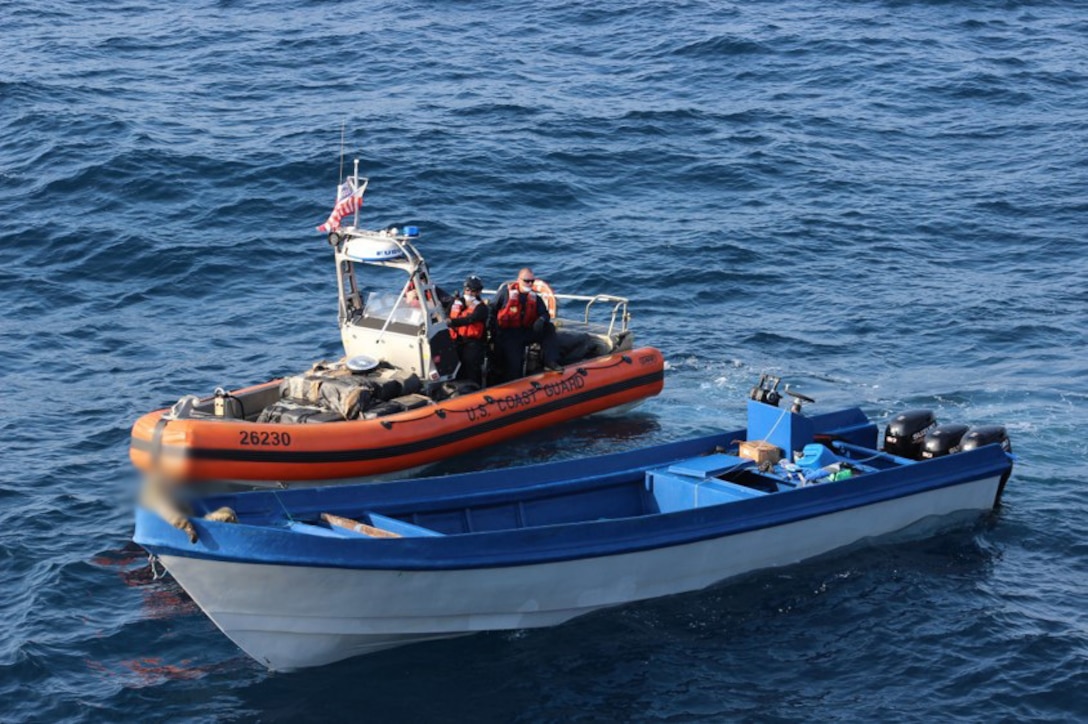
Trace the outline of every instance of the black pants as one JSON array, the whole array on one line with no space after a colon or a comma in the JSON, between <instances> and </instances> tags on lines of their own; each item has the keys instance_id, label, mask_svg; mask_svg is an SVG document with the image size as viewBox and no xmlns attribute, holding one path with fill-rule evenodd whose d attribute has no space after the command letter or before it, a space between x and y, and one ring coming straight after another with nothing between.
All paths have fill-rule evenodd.
<instances>
[{"instance_id":1,"label":"black pants","mask_svg":"<svg viewBox=\"0 0 1088 724\"><path fill-rule=\"evenodd\" d=\"M456 378L462 380L470 380L484 386L483 369L486 352L486 347L482 340L471 339L463 341L458 340L457 347L458 356L461 365Z\"/></svg>"},{"instance_id":2,"label":"black pants","mask_svg":"<svg viewBox=\"0 0 1088 724\"><path fill-rule=\"evenodd\" d=\"M504 381L512 380L521 377L523 373L526 346L533 342L539 342L541 346L542 360L545 365L558 363L558 348L554 324L547 323L541 335L535 335L531 328L500 329L496 337L496 349L502 359L504 366Z\"/></svg>"}]
</instances>

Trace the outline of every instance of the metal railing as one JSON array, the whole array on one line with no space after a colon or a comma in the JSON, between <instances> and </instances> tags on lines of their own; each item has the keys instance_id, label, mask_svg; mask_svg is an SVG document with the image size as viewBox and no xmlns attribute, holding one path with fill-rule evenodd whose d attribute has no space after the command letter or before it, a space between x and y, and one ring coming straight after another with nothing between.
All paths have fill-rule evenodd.
<instances>
[{"instance_id":1,"label":"metal railing","mask_svg":"<svg viewBox=\"0 0 1088 724\"><path fill-rule=\"evenodd\" d=\"M622 297L604 294L592 295L584 295L557 293L553 293L557 303L558 312L556 322L565 321L577 323L577 320L572 320L562 314L569 303L585 303L580 323L590 327L596 324L591 320L594 304L611 305L611 309L603 313L608 315L608 321L605 333L610 336L616 333L627 332L630 320L630 314L628 310L629 299ZM482 293L491 298L492 303L498 290L486 289ZM605 328L604 322L599 322L599 326Z\"/></svg>"}]
</instances>

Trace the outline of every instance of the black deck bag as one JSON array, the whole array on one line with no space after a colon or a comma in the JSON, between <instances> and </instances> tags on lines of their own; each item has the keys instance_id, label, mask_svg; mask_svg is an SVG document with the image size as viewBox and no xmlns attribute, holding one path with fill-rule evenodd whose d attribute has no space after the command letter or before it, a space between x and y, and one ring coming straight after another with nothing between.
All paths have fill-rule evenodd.
<instances>
[{"instance_id":1,"label":"black deck bag","mask_svg":"<svg viewBox=\"0 0 1088 724\"><path fill-rule=\"evenodd\" d=\"M410 373L401 380L402 386L402 395L414 395L420 393L422 389L422 382L419 376L414 373Z\"/></svg>"},{"instance_id":2,"label":"black deck bag","mask_svg":"<svg viewBox=\"0 0 1088 724\"><path fill-rule=\"evenodd\" d=\"M478 391L481 387L476 382L469 380L452 380L438 384L432 385L429 389L427 393L433 400L440 401L456 397Z\"/></svg>"},{"instance_id":3,"label":"black deck bag","mask_svg":"<svg viewBox=\"0 0 1088 724\"><path fill-rule=\"evenodd\" d=\"M362 418L369 420L404 411L404 407L398 403L393 401L384 401L376 403L362 413Z\"/></svg>"},{"instance_id":4,"label":"black deck bag","mask_svg":"<svg viewBox=\"0 0 1088 724\"><path fill-rule=\"evenodd\" d=\"M383 400L390 400L405 395L415 394L421 391L422 383L417 373L405 372L395 368L384 366L366 376L380 389L375 395Z\"/></svg>"},{"instance_id":5,"label":"black deck bag","mask_svg":"<svg viewBox=\"0 0 1088 724\"><path fill-rule=\"evenodd\" d=\"M432 403L432 399L420 394L411 394L398 397L390 401L399 405L405 410L415 409L426 406Z\"/></svg>"},{"instance_id":6,"label":"black deck bag","mask_svg":"<svg viewBox=\"0 0 1088 724\"><path fill-rule=\"evenodd\" d=\"M587 358L595 349L594 338L588 333L558 330L556 336L560 364L570 364Z\"/></svg>"}]
</instances>

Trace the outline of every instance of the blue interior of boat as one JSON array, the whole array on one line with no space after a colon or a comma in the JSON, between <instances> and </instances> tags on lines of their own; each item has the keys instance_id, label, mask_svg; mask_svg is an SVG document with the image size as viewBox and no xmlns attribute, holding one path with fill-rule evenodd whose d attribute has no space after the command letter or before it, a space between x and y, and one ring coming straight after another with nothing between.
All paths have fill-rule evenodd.
<instances>
[{"instance_id":1,"label":"blue interior of boat","mask_svg":"<svg viewBox=\"0 0 1088 724\"><path fill-rule=\"evenodd\" d=\"M443 533L395 518L372 512L368 512L363 518L365 523L386 532L402 537L414 537L441 536ZM294 520L287 522L287 528L295 532L324 537L339 538L372 538L368 534L350 529L331 525L310 523Z\"/></svg>"},{"instance_id":2,"label":"blue interior of boat","mask_svg":"<svg viewBox=\"0 0 1088 724\"><path fill-rule=\"evenodd\" d=\"M811 417L749 399L747 409L748 415L747 440L765 440L790 455L815 441L841 440L858 446L876 450L878 443L878 427L857 408L849 408Z\"/></svg>"},{"instance_id":3,"label":"blue interior of boat","mask_svg":"<svg viewBox=\"0 0 1088 724\"><path fill-rule=\"evenodd\" d=\"M739 440L771 439L801 450L815 439L834 448L834 452L821 445L812 463L822 465L848 460L860 475L912 463L877 451L877 427L856 407L806 418L783 409L757 403L750 411L752 429L598 458L588 462L568 461L521 468L383 485L342 486L338 488L245 493L201 500L196 507L227 505L236 510L243 521L286 528L297 533L334 538L355 538L367 535L322 522L321 513L333 513L398 536L411 538L513 530L675 513L708 507L754 503L767 496L791 491L804 481L796 474L784 475L781 468L760 470L754 461L737 456ZM776 438L783 425L789 436ZM659 464L644 464L655 457Z\"/></svg>"},{"instance_id":4,"label":"blue interior of boat","mask_svg":"<svg viewBox=\"0 0 1088 724\"><path fill-rule=\"evenodd\" d=\"M639 479L562 493L475 506L417 512L401 517L387 510L388 517L397 517L419 527L444 534L456 534L538 527L599 520L643 516L657 511L656 501L646 494L640 474ZM371 521L376 520L370 512Z\"/></svg>"},{"instance_id":5,"label":"blue interior of boat","mask_svg":"<svg viewBox=\"0 0 1088 724\"><path fill-rule=\"evenodd\" d=\"M392 508L382 511L358 510L358 520L402 536L451 535L653 515L740 502L797 487L797 482L770 471L760 472L753 461L736 455L735 443L724 452L695 456L653 469L633 471L623 478L543 492L536 497L522 495L513 500L491 501L472 506L458 505L447 509L403 511ZM853 465L858 472L867 472L911 462L881 457L876 450L877 428L857 407L811 418L769 405L750 402L747 439L766 439L786 450L802 450L813 441L817 428L825 440L850 441L834 452L821 444L811 460L812 465L827 466L836 462L865 460L865 464Z\"/></svg>"},{"instance_id":6,"label":"blue interior of boat","mask_svg":"<svg viewBox=\"0 0 1088 724\"><path fill-rule=\"evenodd\" d=\"M735 502L766 495L776 488L773 477L749 471L749 477L766 478L763 488L723 479L729 475L752 468L753 461L728 454L714 454L639 473L626 480L560 494L493 504L395 515L365 511L357 518L370 525L401 536L427 536L472 533L651 515Z\"/></svg>"},{"instance_id":7,"label":"blue interior of boat","mask_svg":"<svg viewBox=\"0 0 1088 724\"><path fill-rule=\"evenodd\" d=\"M323 537L334 538L356 538L363 535L346 529L319 524L308 523L300 521L291 520L286 523L286 527L290 530L294 532Z\"/></svg>"},{"instance_id":8,"label":"blue interior of boat","mask_svg":"<svg viewBox=\"0 0 1088 724\"><path fill-rule=\"evenodd\" d=\"M780 408L750 399L747 407L748 419L748 440L761 440L771 443L785 452L788 457L793 451L800 450L805 444L813 441L814 429L812 420L800 414L793 413L787 408Z\"/></svg>"},{"instance_id":9,"label":"blue interior of boat","mask_svg":"<svg viewBox=\"0 0 1088 724\"><path fill-rule=\"evenodd\" d=\"M376 527L396 534L402 536L437 536L442 534L432 529L424 527L398 519L372 512L368 512L366 517L370 520L370 524Z\"/></svg>"},{"instance_id":10,"label":"blue interior of boat","mask_svg":"<svg viewBox=\"0 0 1088 724\"><path fill-rule=\"evenodd\" d=\"M806 418L811 421L814 432L808 440L798 438L798 442L808 442L824 440L829 441L835 440L842 441L873 451L878 448L879 436L878 426L873 422L858 408L846 408L841 410L834 411ZM760 439L751 436L750 439Z\"/></svg>"},{"instance_id":11,"label":"blue interior of boat","mask_svg":"<svg viewBox=\"0 0 1088 724\"><path fill-rule=\"evenodd\" d=\"M542 494L534 498L524 496L515 500L424 511L358 511L353 517L370 525L401 536L455 535L654 515L740 502L795 488L796 484L770 473L759 472L752 460L725 453L717 453L681 461L594 486ZM846 460L829 452L820 461Z\"/></svg>"},{"instance_id":12,"label":"blue interior of boat","mask_svg":"<svg viewBox=\"0 0 1088 724\"><path fill-rule=\"evenodd\" d=\"M725 479L728 474L754 466L750 459L720 453L695 458L676 465L671 465L663 470L647 470L645 484L646 492L651 495L657 513L672 513L678 511L689 511L693 508L745 500L768 494L769 490L759 489Z\"/></svg>"},{"instance_id":13,"label":"blue interior of boat","mask_svg":"<svg viewBox=\"0 0 1088 724\"><path fill-rule=\"evenodd\" d=\"M798 462L805 462L809 467L798 467L792 478L785 476L780 468L761 471L754 461L728 452L721 452L689 458L644 471L632 471L624 477L587 486L572 486L562 490L544 490L537 497L521 495L517 499L426 511L359 511L360 519L374 526L403 536L452 535L654 515L734 503L792 490L800 486L806 472L817 472L831 465L846 463L854 475L862 475L913 462L853 444L834 442L834 451L823 445L809 445L802 448L806 454ZM870 430L860 429L867 437Z\"/></svg>"}]
</instances>

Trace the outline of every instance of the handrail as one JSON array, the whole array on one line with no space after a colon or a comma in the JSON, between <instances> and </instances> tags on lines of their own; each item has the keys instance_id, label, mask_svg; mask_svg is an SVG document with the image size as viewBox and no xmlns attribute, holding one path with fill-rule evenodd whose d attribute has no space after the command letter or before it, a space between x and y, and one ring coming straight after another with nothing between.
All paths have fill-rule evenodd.
<instances>
[{"instance_id":1,"label":"handrail","mask_svg":"<svg viewBox=\"0 0 1088 724\"><path fill-rule=\"evenodd\" d=\"M604 294L586 295L559 293L553 293L557 301L574 302L585 302L582 323L587 325L591 324L590 317L593 305L599 303L613 304L607 329L607 333L610 337L616 331L617 321L621 324L620 331L626 331L629 325L630 319L628 308L629 300L624 297ZM484 289L482 293L493 297L499 290Z\"/></svg>"},{"instance_id":2,"label":"handrail","mask_svg":"<svg viewBox=\"0 0 1088 724\"><path fill-rule=\"evenodd\" d=\"M623 325L621 331L626 331L630 317L627 306L629 301L625 298L608 295L596 295L588 300L586 304L584 316L584 321L588 326L590 313L592 305L598 302L611 302L613 305L608 330L608 335L611 336L615 330L617 314L620 314L622 309L621 320Z\"/></svg>"}]
</instances>

